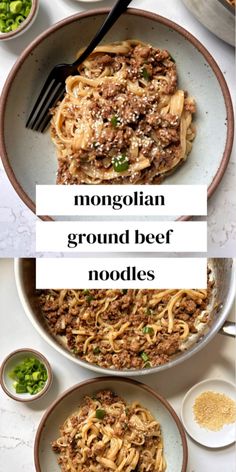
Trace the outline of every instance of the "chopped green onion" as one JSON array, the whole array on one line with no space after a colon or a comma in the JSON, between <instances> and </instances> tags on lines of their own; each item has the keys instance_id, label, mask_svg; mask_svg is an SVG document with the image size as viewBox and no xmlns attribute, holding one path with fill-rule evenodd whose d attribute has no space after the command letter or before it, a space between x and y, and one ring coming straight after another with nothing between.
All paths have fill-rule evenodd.
<instances>
[{"instance_id":1,"label":"chopped green onion","mask_svg":"<svg viewBox=\"0 0 236 472\"><path fill-rule=\"evenodd\" d=\"M15 22L11 19L8 19L6 22L7 27L12 26L14 23Z\"/></svg>"},{"instance_id":2,"label":"chopped green onion","mask_svg":"<svg viewBox=\"0 0 236 472\"><path fill-rule=\"evenodd\" d=\"M23 393L27 393L27 387L25 385L18 383L16 383L15 388L16 393L20 394Z\"/></svg>"},{"instance_id":3,"label":"chopped green onion","mask_svg":"<svg viewBox=\"0 0 236 472\"><path fill-rule=\"evenodd\" d=\"M86 298L87 302L90 303L93 299L94 301L94 297L92 295L88 295Z\"/></svg>"},{"instance_id":4,"label":"chopped green onion","mask_svg":"<svg viewBox=\"0 0 236 472\"><path fill-rule=\"evenodd\" d=\"M15 21L16 23L16 24L20 25L25 19L22 15L18 15L20 16L17 16Z\"/></svg>"},{"instance_id":5,"label":"chopped green onion","mask_svg":"<svg viewBox=\"0 0 236 472\"><path fill-rule=\"evenodd\" d=\"M113 115L111 119L111 123L113 127L117 127L119 122L118 117L115 115Z\"/></svg>"},{"instance_id":6,"label":"chopped green onion","mask_svg":"<svg viewBox=\"0 0 236 472\"><path fill-rule=\"evenodd\" d=\"M83 292L84 295L89 295L90 293L91 292L87 289L83 290Z\"/></svg>"},{"instance_id":7,"label":"chopped green onion","mask_svg":"<svg viewBox=\"0 0 236 472\"><path fill-rule=\"evenodd\" d=\"M96 412L96 418L102 420L104 417L106 413L105 410L101 409L97 409Z\"/></svg>"},{"instance_id":8,"label":"chopped green onion","mask_svg":"<svg viewBox=\"0 0 236 472\"><path fill-rule=\"evenodd\" d=\"M149 81L150 79L150 75L145 67L143 67L142 71L142 75L145 80Z\"/></svg>"},{"instance_id":9,"label":"chopped green onion","mask_svg":"<svg viewBox=\"0 0 236 472\"><path fill-rule=\"evenodd\" d=\"M12 1L10 4L10 12L13 14L17 14L21 12L23 7L23 5L22 1L18 0L16 1Z\"/></svg>"},{"instance_id":10,"label":"chopped green onion","mask_svg":"<svg viewBox=\"0 0 236 472\"><path fill-rule=\"evenodd\" d=\"M98 347L94 348L93 353L93 354L98 355L100 353L100 349L101 348Z\"/></svg>"},{"instance_id":11,"label":"chopped green onion","mask_svg":"<svg viewBox=\"0 0 236 472\"><path fill-rule=\"evenodd\" d=\"M20 363L9 373L9 377L14 380L13 386L17 394L29 393L32 395L39 393L44 387L46 383L48 376L46 368L39 360L33 357L25 359Z\"/></svg>"},{"instance_id":12,"label":"chopped green onion","mask_svg":"<svg viewBox=\"0 0 236 472\"><path fill-rule=\"evenodd\" d=\"M126 289L122 289L122 294L127 294L128 290Z\"/></svg>"},{"instance_id":13,"label":"chopped green onion","mask_svg":"<svg viewBox=\"0 0 236 472\"><path fill-rule=\"evenodd\" d=\"M32 374L32 378L35 382L36 381L40 380L41 376L41 373L38 371L34 372Z\"/></svg>"},{"instance_id":14,"label":"chopped green onion","mask_svg":"<svg viewBox=\"0 0 236 472\"><path fill-rule=\"evenodd\" d=\"M146 314L149 316L154 314L154 311L152 309L148 308L147 307Z\"/></svg>"},{"instance_id":15,"label":"chopped green onion","mask_svg":"<svg viewBox=\"0 0 236 472\"><path fill-rule=\"evenodd\" d=\"M148 355L144 352L142 352L141 355L142 360L146 363L147 361L148 363L149 359Z\"/></svg>"},{"instance_id":16,"label":"chopped green onion","mask_svg":"<svg viewBox=\"0 0 236 472\"><path fill-rule=\"evenodd\" d=\"M0 2L0 12L7 12L7 3L5 2Z\"/></svg>"},{"instance_id":17,"label":"chopped green onion","mask_svg":"<svg viewBox=\"0 0 236 472\"><path fill-rule=\"evenodd\" d=\"M13 1L7 0L9 1L0 1L0 33L7 33L16 30L20 26L22 22L24 22L30 13L32 6L32 0L19 0Z\"/></svg>"},{"instance_id":18,"label":"chopped green onion","mask_svg":"<svg viewBox=\"0 0 236 472\"><path fill-rule=\"evenodd\" d=\"M128 157L124 154L122 154L122 155L115 158L113 162L113 167L116 172L123 172L128 170L129 166L129 162Z\"/></svg>"},{"instance_id":19,"label":"chopped green onion","mask_svg":"<svg viewBox=\"0 0 236 472\"><path fill-rule=\"evenodd\" d=\"M151 366L150 362L146 362L144 367L147 368L151 368Z\"/></svg>"},{"instance_id":20,"label":"chopped green onion","mask_svg":"<svg viewBox=\"0 0 236 472\"><path fill-rule=\"evenodd\" d=\"M143 328L143 333L145 334L149 334L153 335L154 333L154 329L152 327L146 326Z\"/></svg>"}]
</instances>

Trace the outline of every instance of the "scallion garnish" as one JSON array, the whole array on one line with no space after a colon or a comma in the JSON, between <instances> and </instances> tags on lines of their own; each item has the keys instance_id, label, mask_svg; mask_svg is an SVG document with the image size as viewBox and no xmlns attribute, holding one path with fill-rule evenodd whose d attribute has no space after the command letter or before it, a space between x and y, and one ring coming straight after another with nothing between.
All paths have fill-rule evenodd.
<instances>
[{"instance_id":1,"label":"scallion garnish","mask_svg":"<svg viewBox=\"0 0 236 472\"><path fill-rule=\"evenodd\" d=\"M89 295L90 293L91 292L87 289L84 289L83 292L84 295Z\"/></svg>"},{"instance_id":2,"label":"scallion garnish","mask_svg":"<svg viewBox=\"0 0 236 472\"><path fill-rule=\"evenodd\" d=\"M152 309L148 308L147 307L146 314L149 316L154 314L154 311Z\"/></svg>"},{"instance_id":3,"label":"scallion garnish","mask_svg":"<svg viewBox=\"0 0 236 472\"><path fill-rule=\"evenodd\" d=\"M21 23L25 21L29 14L31 10L32 6L32 0L20 0L12 1L10 0L0 1L0 33L8 33L15 30L19 27Z\"/></svg>"},{"instance_id":4,"label":"scallion garnish","mask_svg":"<svg viewBox=\"0 0 236 472\"><path fill-rule=\"evenodd\" d=\"M116 128L118 125L119 124L119 120L117 116L115 115L112 116L110 121L111 121L112 126Z\"/></svg>"},{"instance_id":5,"label":"scallion garnish","mask_svg":"<svg viewBox=\"0 0 236 472\"><path fill-rule=\"evenodd\" d=\"M99 347L95 347L93 350L93 354L98 355L100 352L100 348Z\"/></svg>"},{"instance_id":6,"label":"scallion garnish","mask_svg":"<svg viewBox=\"0 0 236 472\"><path fill-rule=\"evenodd\" d=\"M96 418L100 420L102 420L104 417L106 413L105 410L101 409L97 409L96 412Z\"/></svg>"},{"instance_id":7,"label":"scallion garnish","mask_svg":"<svg viewBox=\"0 0 236 472\"><path fill-rule=\"evenodd\" d=\"M142 360L146 363L147 361L148 363L149 359L148 355L144 352L142 352L141 355Z\"/></svg>"},{"instance_id":8,"label":"scallion garnish","mask_svg":"<svg viewBox=\"0 0 236 472\"><path fill-rule=\"evenodd\" d=\"M154 333L154 329L152 327L146 326L145 326L142 331L143 331L144 334L148 334L153 335Z\"/></svg>"},{"instance_id":9,"label":"scallion garnish","mask_svg":"<svg viewBox=\"0 0 236 472\"><path fill-rule=\"evenodd\" d=\"M145 80L148 81L150 80L150 75L145 67L143 67L142 71L142 75Z\"/></svg>"},{"instance_id":10,"label":"scallion garnish","mask_svg":"<svg viewBox=\"0 0 236 472\"><path fill-rule=\"evenodd\" d=\"M47 370L44 364L34 357L30 357L25 359L20 363L9 373L9 377L14 380L13 386L14 386L16 393L20 394L27 393L34 395L40 392L44 387L48 378Z\"/></svg>"},{"instance_id":11,"label":"scallion garnish","mask_svg":"<svg viewBox=\"0 0 236 472\"><path fill-rule=\"evenodd\" d=\"M113 167L116 172L123 172L128 170L129 166L129 162L128 157L124 154L121 155L117 157L113 160Z\"/></svg>"}]
</instances>

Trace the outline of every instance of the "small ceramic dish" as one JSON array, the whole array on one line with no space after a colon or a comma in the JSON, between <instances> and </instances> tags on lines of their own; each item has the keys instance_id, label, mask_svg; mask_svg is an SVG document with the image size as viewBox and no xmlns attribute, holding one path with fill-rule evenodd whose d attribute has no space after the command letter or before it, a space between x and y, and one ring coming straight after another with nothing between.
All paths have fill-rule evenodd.
<instances>
[{"instance_id":1,"label":"small ceramic dish","mask_svg":"<svg viewBox=\"0 0 236 472\"><path fill-rule=\"evenodd\" d=\"M236 401L236 392L234 383L219 379L208 379L210 380L205 380L197 384L190 389L185 396L182 405L181 414L181 418L186 431L193 439L204 446L211 448L218 448L227 446L235 442L236 438L236 424L234 423L226 425L219 431L211 431L201 427L195 420L193 408L196 398L204 392L209 391L226 395L226 396Z\"/></svg>"},{"instance_id":2,"label":"small ceramic dish","mask_svg":"<svg viewBox=\"0 0 236 472\"><path fill-rule=\"evenodd\" d=\"M117 394L129 403L137 401L147 408L160 424L163 437L165 459L168 465L168 472L186 472L187 468L187 459L188 455L186 437L183 427L177 415L167 401L148 386L133 380L121 378L117 379L113 377L102 377L88 380L73 387L62 394L45 413L38 428L35 440L34 450L35 466L36 472L60 472L60 467L57 462L57 455L52 451L51 442L57 438L59 434L59 429L66 419L70 415L77 410L81 402L85 396L92 396L102 390L111 390Z\"/></svg>"},{"instance_id":3,"label":"small ceramic dish","mask_svg":"<svg viewBox=\"0 0 236 472\"><path fill-rule=\"evenodd\" d=\"M31 10L25 21L22 22L17 29L8 33L1 33L0 31L0 41L5 41L16 38L22 34L30 28L34 22L37 16L39 7L39 0L32 0L32 5Z\"/></svg>"},{"instance_id":4,"label":"small ceramic dish","mask_svg":"<svg viewBox=\"0 0 236 472\"><path fill-rule=\"evenodd\" d=\"M7 356L2 363L0 371L0 383L4 391L8 396L14 400L21 402L31 402L37 400L45 395L49 390L51 386L53 376L51 367L48 361L42 354L35 350L26 348L22 348L14 351ZM32 395L29 393L16 393L14 386L14 380L10 378L9 374L17 365L29 357L33 357L40 361L46 368L47 372L47 380L44 387L38 394Z\"/></svg>"},{"instance_id":5,"label":"small ceramic dish","mask_svg":"<svg viewBox=\"0 0 236 472\"><path fill-rule=\"evenodd\" d=\"M233 108L229 91L223 75L213 58L203 45L185 29L170 20L150 12L130 8L119 19L104 38L105 43L135 38L163 49L167 48L175 59L177 64L180 88L188 91L190 95L195 97L197 104L196 126L197 134L191 154L182 167L165 179L165 184L184 185L202 184L208 187L209 198L216 189L222 178L229 162L233 142L234 130ZM44 135L25 128L27 118L47 76L55 64L65 62L72 63L79 49L85 47L91 39L92 32L98 30L110 9L98 9L77 14L67 18L52 26L32 42L21 55L7 78L0 102L0 152L5 169L12 184L22 200L35 212L35 196L36 184L54 185L56 181L57 166L56 151L48 130ZM170 215L166 219L173 221L174 217ZM56 216L57 220L64 219ZM68 220L74 219L68 216Z\"/></svg>"}]
</instances>

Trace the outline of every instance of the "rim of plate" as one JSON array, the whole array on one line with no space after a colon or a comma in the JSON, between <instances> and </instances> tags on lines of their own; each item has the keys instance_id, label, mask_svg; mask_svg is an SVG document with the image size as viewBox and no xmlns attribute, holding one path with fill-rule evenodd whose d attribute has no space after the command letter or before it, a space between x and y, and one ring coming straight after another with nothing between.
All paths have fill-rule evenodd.
<instances>
[{"instance_id":1,"label":"rim of plate","mask_svg":"<svg viewBox=\"0 0 236 472\"><path fill-rule=\"evenodd\" d=\"M231 97L226 81L221 70L213 57L202 43L186 29L171 20L157 14L139 9L128 8L125 14L137 16L158 22L172 29L181 35L197 48L211 67L220 85L226 107L227 119L227 134L224 152L217 171L211 183L208 188L208 198L210 198L218 186L222 179L230 159L233 144L234 134L234 115ZM36 213L36 205L26 192L18 181L9 160L4 137L4 119L8 96L11 90L12 83L20 68L26 59L34 49L37 46L45 39L64 26L84 18L107 14L110 12L110 8L99 8L90 11L72 15L58 22L46 30L35 39L30 44L22 53L10 72L4 85L0 102L0 153L5 170L10 181L13 187L21 199L28 207L32 212ZM52 217L39 215L39 218L46 221L53 221ZM187 216L181 216L176 219L184 221L191 219L191 215Z\"/></svg>"},{"instance_id":2,"label":"rim of plate","mask_svg":"<svg viewBox=\"0 0 236 472\"><path fill-rule=\"evenodd\" d=\"M236 438L231 442L226 444L225 446L217 446L219 445L210 446L206 444L203 442L201 442L193 436L189 429L189 428L184 419L184 413L185 405L186 401L191 394L200 386L207 385L209 385L209 389L210 388L210 384L216 382L225 384L230 386L235 390L236 385L232 382L231 381L220 378L210 378L199 382L192 386L186 393L182 401L181 410L180 414L183 427L190 437L199 444L212 449L216 449L218 448L225 447L236 442Z\"/></svg>"},{"instance_id":3,"label":"rim of plate","mask_svg":"<svg viewBox=\"0 0 236 472\"><path fill-rule=\"evenodd\" d=\"M35 438L34 445L34 460L36 472L43 472L40 466L39 457L39 447L42 433L45 426L46 422L50 415L61 401L65 399L69 395L73 392L82 387L88 385L94 385L101 382L106 381L112 382L113 381L123 382L124 383L134 385L138 388L144 390L150 394L156 399L161 402L163 406L167 409L175 423L179 431L182 443L183 456L183 460L182 467L180 472L187 472L188 455L188 451L186 435L183 425L177 414L173 408L167 400L150 387L138 381L132 379L120 378L115 378L112 376L104 376L86 380L68 389L58 397L46 411L43 416L38 427Z\"/></svg>"}]
</instances>

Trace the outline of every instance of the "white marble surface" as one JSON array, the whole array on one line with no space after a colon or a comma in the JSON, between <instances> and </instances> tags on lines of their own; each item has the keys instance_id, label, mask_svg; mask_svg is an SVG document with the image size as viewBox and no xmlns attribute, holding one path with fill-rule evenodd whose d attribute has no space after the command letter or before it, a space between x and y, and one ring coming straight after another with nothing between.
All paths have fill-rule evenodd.
<instances>
[{"instance_id":1,"label":"white marble surface","mask_svg":"<svg viewBox=\"0 0 236 472\"><path fill-rule=\"evenodd\" d=\"M0 306L1 320L0 343L0 363L6 355L15 349L25 347L35 348L45 355L53 367L54 379L53 386L45 398L34 403L26 405L12 401L0 390L0 472L34 472L33 447L36 430L44 411L58 395L71 386L85 379L94 377L96 375L76 365L63 357L41 339L26 317L20 304L15 286L13 270L13 260L0 259ZM189 388L199 381L209 378L220 378L234 382L234 340L225 336L217 335L206 348L184 363L171 370L155 375L142 377L141 381L151 386L168 399L178 414L180 414L181 403L184 395ZM188 472L208 472L212 470L216 472L235 472L236 465L235 450L234 446L213 450L200 446L188 437L189 457ZM234 320L233 311L229 317Z\"/></svg>"},{"instance_id":2,"label":"white marble surface","mask_svg":"<svg viewBox=\"0 0 236 472\"><path fill-rule=\"evenodd\" d=\"M35 247L35 225L36 217L21 201L10 184L0 163L0 256L4 257L11 256L27 256L34 255ZM222 182L209 203L209 235L208 240L209 256L231 256L236 254L236 194L235 190L236 174L236 163L235 152L233 152L232 158ZM216 37L202 26L188 11L180 0L133 0L132 6L156 12L177 22L192 32L210 51L222 69L232 94L234 89L234 49ZM30 41L46 28L60 19L76 12L101 6L108 6L112 5L112 0L105 0L98 3L92 2L87 4L70 0L40 0L40 9L38 18L33 27L21 37L11 41L0 43L0 91L9 72L17 57Z\"/></svg>"}]
</instances>

